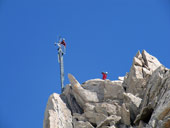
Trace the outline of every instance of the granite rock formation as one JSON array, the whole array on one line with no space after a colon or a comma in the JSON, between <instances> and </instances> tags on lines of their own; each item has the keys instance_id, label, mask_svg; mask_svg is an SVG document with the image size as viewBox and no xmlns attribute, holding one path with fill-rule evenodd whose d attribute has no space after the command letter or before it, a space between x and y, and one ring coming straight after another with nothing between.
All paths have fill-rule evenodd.
<instances>
[{"instance_id":1,"label":"granite rock formation","mask_svg":"<svg viewBox=\"0 0 170 128\"><path fill-rule=\"evenodd\" d=\"M153 56L148 53L144 50L141 54L138 50L138 52L134 58L130 71L124 77L120 77L115 81L96 79L89 80L81 84L78 82L74 76L70 74L68 75L70 82L65 88L62 94L52 94L49 99L47 105L45 112L43 128L170 128L170 70L166 68Z\"/></svg>"}]
</instances>

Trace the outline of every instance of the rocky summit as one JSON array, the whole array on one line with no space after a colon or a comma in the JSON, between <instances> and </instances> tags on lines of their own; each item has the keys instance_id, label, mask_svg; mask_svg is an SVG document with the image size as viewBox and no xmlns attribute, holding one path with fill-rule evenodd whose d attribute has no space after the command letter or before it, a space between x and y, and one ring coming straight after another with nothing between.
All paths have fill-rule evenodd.
<instances>
[{"instance_id":1,"label":"rocky summit","mask_svg":"<svg viewBox=\"0 0 170 128\"><path fill-rule=\"evenodd\" d=\"M158 60L158 59L148 53L144 50L142 53L138 52L134 58L130 71L124 77L120 77L115 81L96 79L92 79L80 84L73 75L69 74L68 75L70 82L65 88L62 94L53 93L49 98L45 112L43 126L43 128L170 128L170 70L162 65Z\"/></svg>"}]
</instances>

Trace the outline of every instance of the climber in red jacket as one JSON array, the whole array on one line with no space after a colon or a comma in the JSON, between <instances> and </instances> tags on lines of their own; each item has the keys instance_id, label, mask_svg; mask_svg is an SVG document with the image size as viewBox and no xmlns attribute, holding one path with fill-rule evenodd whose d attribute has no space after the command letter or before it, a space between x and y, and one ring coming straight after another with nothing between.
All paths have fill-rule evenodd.
<instances>
[{"instance_id":1,"label":"climber in red jacket","mask_svg":"<svg viewBox=\"0 0 170 128\"><path fill-rule=\"evenodd\" d=\"M64 37L60 43L61 44L66 48L66 43Z\"/></svg>"},{"instance_id":2,"label":"climber in red jacket","mask_svg":"<svg viewBox=\"0 0 170 128\"><path fill-rule=\"evenodd\" d=\"M56 44L61 48L63 53L61 54L65 54L66 52L66 43L64 38L60 38L59 41L60 42ZM61 41L61 39L62 39L62 40ZM62 46L63 46L63 47L62 48Z\"/></svg>"},{"instance_id":3,"label":"climber in red jacket","mask_svg":"<svg viewBox=\"0 0 170 128\"><path fill-rule=\"evenodd\" d=\"M107 77L108 72L102 72L103 77L102 78L104 81Z\"/></svg>"}]
</instances>

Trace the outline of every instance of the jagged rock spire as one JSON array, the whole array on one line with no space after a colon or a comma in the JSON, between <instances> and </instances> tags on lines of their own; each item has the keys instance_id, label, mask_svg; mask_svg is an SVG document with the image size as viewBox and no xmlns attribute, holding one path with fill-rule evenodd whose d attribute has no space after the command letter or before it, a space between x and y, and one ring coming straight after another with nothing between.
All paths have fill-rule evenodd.
<instances>
[{"instance_id":1,"label":"jagged rock spire","mask_svg":"<svg viewBox=\"0 0 170 128\"><path fill-rule=\"evenodd\" d=\"M141 54L139 50L133 60L132 66L129 73L124 77L119 78L120 80L115 81L96 79L89 80L81 84L76 80L74 76L70 74L68 75L70 82L66 87L64 91L61 95L55 94L51 95L48 101L45 113L44 124L44 128L169 128L170 124L170 70L166 68L154 57L148 53L144 50Z\"/></svg>"},{"instance_id":2,"label":"jagged rock spire","mask_svg":"<svg viewBox=\"0 0 170 128\"><path fill-rule=\"evenodd\" d=\"M147 82L150 77L152 73L153 72L162 65L156 58L148 53L144 50L143 50L141 55L140 51L139 50L133 60L133 64L132 65L129 73L128 74L128 75L124 81L123 85L127 90L128 93L132 93L132 94L140 97L143 98L144 94L143 92L145 91Z\"/></svg>"}]
</instances>

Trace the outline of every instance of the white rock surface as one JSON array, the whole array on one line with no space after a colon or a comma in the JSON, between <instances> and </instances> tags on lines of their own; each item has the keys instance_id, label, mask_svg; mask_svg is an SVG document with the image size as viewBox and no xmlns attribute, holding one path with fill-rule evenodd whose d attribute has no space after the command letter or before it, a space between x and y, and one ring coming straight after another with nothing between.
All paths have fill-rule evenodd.
<instances>
[{"instance_id":1,"label":"white rock surface","mask_svg":"<svg viewBox=\"0 0 170 128\"><path fill-rule=\"evenodd\" d=\"M127 78L125 78L123 85L127 90L128 93L133 93L131 94L141 97L139 98L143 98L145 90L146 90L146 85L153 71L154 71L159 67L161 66L161 63L153 56L148 53L144 50L143 49L142 55L138 50L138 52L135 57L134 57L132 66L129 73L128 74Z\"/></svg>"},{"instance_id":2,"label":"white rock surface","mask_svg":"<svg viewBox=\"0 0 170 128\"><path fill-rule=\"evenodd\" d=\"M83 88L82 87L78 81L70 74L68 74L68 77L72 86L73 90L73 93L76 100L79 104L81 107L82 108L84 108L84 104L88 102L93 102L91 103L95 102L99 102L99 100L97 96L97 93L95 92L90 91Z\"/></svg>"},{"instance_id":3,"label":"white rock surface","mask_svg":"<svg viewBox=\"0 0 170 128\"><path fill-rule=\"evenodd\" d=\"M66 105L61 99L59 95L55 93L54 93L49 97L45 112L45 115L43 124L43 128L73 128L72 123L72 116L70 111L67 107Z\"/></svg>"},{"instance_id":4,"label":"white rock surface","mask_svg":"<svg viewBox=\"0 0 170 128\"><path fill-rule=\"evenodd\" d=\"M100 102L103 101L107 100L108 99L117 99L122 100L123 98L123 94L124 90L122 86L122 83L124 83L120 80L114 81L106 80L96 79L92 79L94 80L89 80L82 84L82 86L83 88L97 93L97 96Z\"/></svg>"},{"instance_id":5,"label":"white rock surface","mask_svg":"<svg viewBox=\"0 0 170 128\"><path fill-rule=\"evenodd\" d=\"M97 98L98 96L99 101L103 101L104 97L104 89L105 87L104 80L100 79L91 79L93 80L89 80L85 82L81 85L84 89L97 93Z\"/></svg>"},{"instance_id":6,"label":"white rock surface","mask_svg":"<svg viewBox=\"0 0 170 128\"><path fill-rule=\"evenodd\" d=\"M114 100L115 99L119 100L123 100L123 96L124 90L122 86L122 81L111 81L107 80L105 81L104 82L105 87L104 96L104 100L110 99Z\"/></svg>"},{"instance_id":7,"label":"white rock surface","mask_svg":"<svg viewBox=\"0 0 170 128\"><path fill-rule=\"evenodd\" d=\"M121 81L124 81L124 77L119 77L117 78Z\"/></svg>"},{"instance_id":8,"label":"white rock surface","mask_svg":"<svg viewBox=\"0 0 170 128\"><path fill-rule=\"evenodd\" d=\"M144 61L146 65L152 72L156 70L158 67L162 65L158 60L157 58L151 55L144 50L143 49L142 56Z\"/></svg>"},{"instance_id":9,"label":"white rock surface","mask_svg":"<svg viewBox=\"0 0 170 128\"><path fill-rule=\"evenodd\" d=\"M136 117L139 113L140 111L139 110L141 109L139 109L142 99L133 95L134 94L128 93L124 93L124 102L127 108L130 112L130 118L133 122L134 121Z\"/></svg>"}]
</instances>

